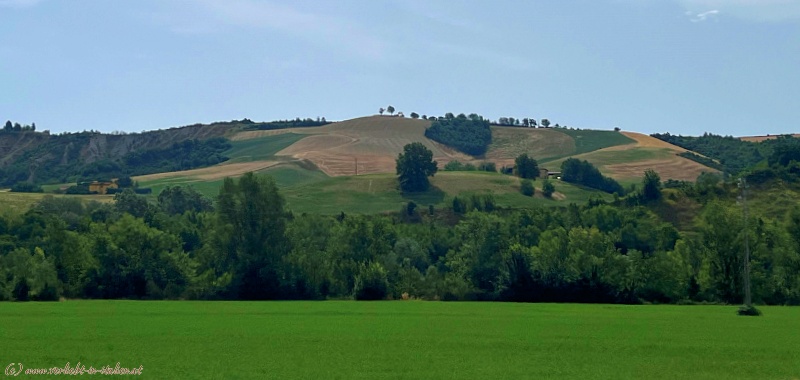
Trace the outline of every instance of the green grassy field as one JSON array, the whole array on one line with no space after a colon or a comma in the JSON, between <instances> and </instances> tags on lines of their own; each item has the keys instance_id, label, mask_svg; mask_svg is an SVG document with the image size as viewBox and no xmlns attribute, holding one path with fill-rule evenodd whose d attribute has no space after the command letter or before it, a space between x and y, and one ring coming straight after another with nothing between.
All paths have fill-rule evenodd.
<instances>
[{"instance_id":1,"label":"green grassy field","mask_svg":"<svg viewBox=\"0 0 800 380\"><path fill-rule=\"evenodd\" d=\"M337 214L343 211L347 213L376 213L397 211L411 200L423 207L431 204L437 207L449 207L453 196L465 196L489 193L494 194L498 206L512 208L553 207L565 206L572 202L583 204L591 197L600 197L610 201L610 195L597 191L582 189L560 181L555 182L557 192L563 194L566 198L559 200L553 200L540 197L528 197L520 194L518 178L497 173L479 172L439 172L431 180L433 188L426 192L411 194L404 194L397 189L397 180L395 175L381 174L346 177L335 177L301 185L284 187L280 189L287 201L287 208L300 213ZM534 184L537 189L541 188L542 182L537 180Z\"/></svg>"},{"instance_id":2,"label":"green grassy field","mask_svg":"<svg viewBox=\"0 0 800 380\"><path fill-rule=\"evenodd\" d=\"M613 146L635 143L634 140L616 131L590 130L575 130L563 128L559 128L558 131L568 135L574 139L575 143L575 151L573 155L585 153Z\"/></svg>"},{"instance_id":3,"label":"green grassy field","mask_svg":"<svg viewBox=\"0 0 800 380\"><path fill-rule=\"evenodd\" d=\"M113 196L109 195L64 195L41 193L20 193L10 192L6 190L0 190L0 214L11 213L23 213L46 196L61 197L73 197L78 198L86 202L96 201L101 202L109 202L113 201Z\"/></svg>"},{"instance_id":4,"label":"green grassy field","mask_svg":"<svg viewBox=\"0 0 800 380\"><path fill-rule=\"evenodd\" d=\"M272 159L277 152L308 136L306 135L291 133L286 133L245 140L235 141L231 141L232 148L223 153L230 158L230 162L240 162L266 160Z\"/></svg>"},{"instance_id":5,"label":"green grassy field","mask_svg":"<svg viewBox=\"0 0 800 380\"><path fill-rule=\"evenodd\" d=\"M796 334L800 308L763 307L764 317L738 317L733 306L626 306L559 304L464 303L401 301L371 302L337 301L313 302L70 301L58 303L4 303L0 309L0 339L3 343L0 358L4 369L11 363L22 363L25 368L63 367L67 363L98 367L119 363L123 367L143 367L146 378L306 378L310 379L443 378L462 379L466 378L717 379L796 379L800 374L800 334Z\"/></svg>"}]
</instances>

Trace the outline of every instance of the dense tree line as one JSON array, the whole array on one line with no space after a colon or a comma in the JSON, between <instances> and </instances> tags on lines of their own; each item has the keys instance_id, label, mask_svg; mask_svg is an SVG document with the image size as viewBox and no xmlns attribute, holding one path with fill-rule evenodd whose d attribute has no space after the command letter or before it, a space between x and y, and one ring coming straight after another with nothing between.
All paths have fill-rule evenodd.
<instances>
[{"instance_id":1,"label":"dense tree line","mask_svg":"<svg viewBox=\"0 0 800 380\"><path fill-rule=\"evenodd\" d=\"M174 143L168 148L133 151L117 159L103 159L89 163L82 162L79 158L80 152L76 147L85 146L91 134L74 134L59 137L59 141L51 140L29 150L4 167L0 168L0 186L12 186L20 182L45 183L60 183L113 178L190 169L214 165L229 159L223 153L232 146L225 138L213 138L205 140L186 140ZM63 152L58 155L52 152Z\"/></svg>"},{"instance_id":2,"label":"dense tree line","mask_svg":"<svg viewBox=\"0 0 800 380\"><path fill-rule=\"evenodd\" d=\"M425 136L435 141L454 148L462 152L475 156L483 155L487 150L492 141L492 136L489 121L476 114L470 114L469 117L463 114L455 116L451 113L447 113L445 117L437 118L431 118L428 120L433 120L430 127L426 129Z\"/></svg>"},{"instance_id":3,"label":"dense tree line","mask_svg":"<svg viewBox=\"0 0 800 380\"><path fill-rule=\"evenodd\" d=\"M763 144L744 141L737 138L706 133L701 137L673 135L668 133L662 134L655 133L651 136L686 149L696 152L708 158L716 160L721 164L725 171L734 175L762 161L768 154L769 149L768 144ZM696 155L683 155L684 157L718 169L706 160Z\"/></svg>"},{"instance_id":4,"label":"dense tree line","mask_svg":"<svg viewBox=\"0 0 800 380\"><path fill-rule=\"evenodd\" d=\"M782 219L753 216L745 233L741 211L729 195L731 184L717 183L721 196L697 197L701 189L671 189L672 196L689 197L703 205L694 222L696 229L685 234L647 207L597 201L558 209L504 210L478 199L479 209L457 213L447 209L431 210L411 223L396 215L295 215L285 209L283 198L271 178L248 174L237 180L225 179L214 205L190 188L172 188L160 194L155 204L129 191L117 195L115 204L84 203L74 198L46 198L24 214L0 217L0 300L78 298L189 299L317 299L340 298L376 299L410 297L446 300L488 300L637 303L642 302L741 302L743 234L749 233L752 255L753 298L760 303L800 305L800 207L795 207Z\"/></svg>"},{"instance_id":5,"label":"dense tree line","mask_svg":"<svg viewBox=\"0 0 800 380\"><path fill-rule=\"evenodd\" d=\"M25 124L23 125L17 122L13 124L9 119L4 125L3 129L0 129L0 133L28 132L26 131L35 132L36 130L36 123L29 124L31 125Z\"/></svg>"},{"instance_id":6,"label":"dense tree line","mask_svg":"<svg viewBox=\"0 0 800 380\"><path fill-rule=\"evenodd\" d=\"M574 158L570 158L561 163L561 179L568 182L596 189L609 193L615 193L622 196L625 192L622 186L616 181L609 177L603 176L601 172L593 165L587 161Z\"/></svg>"}]
</instances>

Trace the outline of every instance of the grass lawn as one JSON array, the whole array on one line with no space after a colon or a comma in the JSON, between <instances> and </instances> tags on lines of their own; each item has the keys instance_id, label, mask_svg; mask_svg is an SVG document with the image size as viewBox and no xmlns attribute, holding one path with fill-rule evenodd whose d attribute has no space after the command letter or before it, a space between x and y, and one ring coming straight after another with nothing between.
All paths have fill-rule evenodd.
<instances>
[{"instance_id":1,"label":"grass lawn","mask_svg":"<svg viewBox=\"0 0 800 380\"><path fill-rule=\"evenodd\" d=\"M69 301L57 303L3 303L0 310L3 369L11 363L22 363L24 368L63 367L67 363L98 367L117 364L129 368L143 366L145 378L290 378L327 379L425 378L480 379L510 378L673 379L794 379L800 375L800 334L796 334L800 307L763 307L764 317L738 317L733 306L626 306L559 304L466 303L399 301L373 302L336 301L305 302Z\"/></svg>"}]
</instances>

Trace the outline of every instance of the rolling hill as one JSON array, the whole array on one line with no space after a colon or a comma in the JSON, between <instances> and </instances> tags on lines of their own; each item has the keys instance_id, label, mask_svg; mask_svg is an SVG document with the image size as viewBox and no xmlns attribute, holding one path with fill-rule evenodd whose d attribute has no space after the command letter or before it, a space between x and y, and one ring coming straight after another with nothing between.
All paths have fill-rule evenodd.
<instances>
[{"instance_id":1,"label":"rolling hill","mask_svg":"<svg viewBox=\"0 0 800 380\"><path fill-rule=\"evenodd\" d=\"M154 194L169 185L191 185L211 197L216 194L223 178L238 176L250 171L273 176L285 195L290 206L300 211L323 212L368 212L393 211L409 199L421 204L442 205L448 196L492 191L502 206L525 207L532 205L555 205L584 200L600 194L565 184L558 184L555 200L522 197L519 193L519 184L517 178L488 173L438 173L433 180L434 190L409 198L394 188L395 159L407 143L420 142L431 149L441 168L452 159L465 163L495 162L498 168L512 165L519 154L527 153L537 159L542 167L557 171L561 162L569 157L585 159L599 167L604 174L625 182L638 181L644 171L652 168L661 174L662 179L694 180L701 172L714 170L679 156L684 149L642 134L627 132L541 128L492 127L493 141L484 157L473 157L428 139L424 134L430 121L388 116L369 116L334 123L318 127L254 130L232 122L121 136L101 135L89 138L79 157L88 160L148 147L159 147L190 138L226 136L232 147L221 154L228 158L226 162L212 166L180 171L157 173L133 177L142 187L153 187ZM29 146L38 144L33 139L47 136L27 136L13 141L4 158L22 157Z\"/></svg>"}]
</instances>

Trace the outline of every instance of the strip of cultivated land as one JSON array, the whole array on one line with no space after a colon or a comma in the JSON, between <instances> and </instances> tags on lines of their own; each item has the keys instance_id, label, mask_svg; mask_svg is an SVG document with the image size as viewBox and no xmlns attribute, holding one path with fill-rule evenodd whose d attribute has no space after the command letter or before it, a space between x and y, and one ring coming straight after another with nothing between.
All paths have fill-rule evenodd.
<instances>
[{"instance_id":1,"label":"strip of cultivated land","mask_svg":"<svg viewBox=\"0 0 800 380\"><path fill-rule=\"evenodd\" d=\"M735 306L630 306L558 304L472 303L405 301L369 302L337 301L311 302L68 301L57 303L5 303L0 310L3 366L22 362L25 368L64 367L65 363L97 366L144 367L144 378L278 378L283 379L308 378L375 379L387 378L478 379L513 378L673 379L793 379L800 376L800 334L796 333L800 307L763 307L764 317L738 317Z\"/></svg>"}]
</instances>

